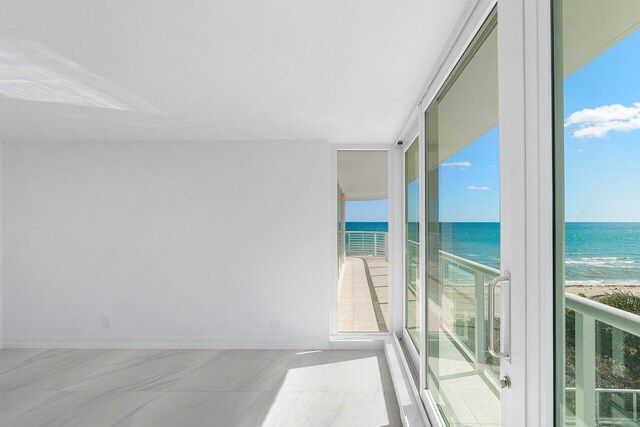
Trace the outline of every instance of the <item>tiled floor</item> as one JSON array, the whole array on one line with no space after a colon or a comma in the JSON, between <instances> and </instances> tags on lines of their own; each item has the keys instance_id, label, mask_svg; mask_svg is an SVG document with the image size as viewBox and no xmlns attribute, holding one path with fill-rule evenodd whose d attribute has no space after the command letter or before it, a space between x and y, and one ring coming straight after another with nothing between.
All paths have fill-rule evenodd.
<instances>
[{"instance_id":1,"label":"tiled floor","mask_svg":"<svg viewBox=\"0 0 640 427\"><path fill-rule=\"evenodd\" d=\"M438 386L432 383L431 393L443 414L453 425L471 427L500 427L500 404L499 393L497 384L493 385L487 375L476 372L475 365L466 358L460 350L446 334L433 334L431 338L432 342L438 339L437 354L430 356L431 379L437 371Z\"/></svg>"},{"instance_id":2,"label":"tiled floor","mask_svg":"<svg viewBox=\"0 0 640 427\"><path fill-rule=\"evenodd\" d=\"M265 350L60 350L0 349L0 426L180 426L400 426L399 412L384 354L376 351L287 351Z\"/></svg>"},{"instance_id":3,"label":"tiled floor","mask_svg":"<svg viewBox=\"0 0 640 427\"><path fill-rule=\"evenodd\" d=\"M440 264L433 263L435 269L429 277L433 279L428 281L429 287L426 292L429 308L428 312L427 333L429 356L428 392L450 425L470 427L499 427L501 423L501 408L498 376L495 372L496 367L491 365L492 359L488 357L486 342L481 350L487 358L485 366L476 366L475 353L469 346L475 341L476 309L474 278L473 274L456 272L456 283L447 279L442 287L437 278L441 276ZM496 313L500 313L499 295L496 295ZM485 314L487 309L487 291L485 287L484 300ZM453 267L449 265L449 274Z\"/></svg>"},{"instance_id":4,"label":"tiled floor","mask_svg":"<svg viewBox=\"0 0 640 427\"><path fill-rule=\"evenodd\" d=\"M386 332L388 321L388 260L378 257L346 257L338 302L338 332Z\"/></svg>"}]
</instances>

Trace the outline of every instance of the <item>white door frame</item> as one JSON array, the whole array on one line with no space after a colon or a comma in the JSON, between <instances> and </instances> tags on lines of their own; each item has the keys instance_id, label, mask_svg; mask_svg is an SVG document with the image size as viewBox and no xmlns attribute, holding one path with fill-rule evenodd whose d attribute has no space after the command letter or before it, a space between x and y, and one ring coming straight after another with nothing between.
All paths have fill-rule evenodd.
<instances>
[{"instance_id":1,"label":"white door frame","mask_svg":"<svg viewBox=\"0 0 640 427\"><path fill-rule=\"evenodd\" d=\"M420 225L420 239L422 239L422 224L424 224L422 212L424 203L423 178L423 165L422 161L423 153L423 142L419 129L420 127L418 117L416 117L413 124L403 140L402 152L401 185L402 251L402 268L401 266L402 276L401 284L402 290L402 304L401 335L406 350L409 355L414 367L421 378L420 368L421 364L420 353L415 347L407 332L405 323L407 302L406 299L406 241L407 237L406 220L406 196L405 192L406 188L406 165L405 158L407 150L415 143L418 144L418 155L420 160L419 167L419 201L420 213L419 217ZM421 299L424 299L424 291L422 287L424 268L422 263L423 259L424 245L421 240L419 247L420 281L417 285L421 288L420 293ZM422 334L423 326L421 323L420 350L422 352ZM420 312L422 308L422 301L419 307ZM422 319L421 311L418 317Z\"/></svg>"},{"instance_id":2,"label":"white door frame","mask_svg":"<svg viewBox=\"0 0 640 427\"><path fill-rule=\"evenodd\" d=\"M501 375L510 377L513 385L501 392L502 426L526 426L553 425L554 383L553 370L553 204L551 39L550 0L502 0L498 8L499 82L501 168L500 172L501 198L501 228L504 234L501 244L501 270L512 274L509 300L511 311L511 360L502 364ZM405 130L419 124L421 156L424 157L424 113L488 15L496 4L497 0L477 0L460 22L459 29L447 45L446 53L422 92L420 107L411 115ZM420 356L420 393L433 426L442 422L434 409L424 383L426 362L426 342L422 336ZM403 131L402 140L409 141L413 131ZM425 187L424 176L420 175L421 196ZM424 211L421 215L421 235L424 231ZM424 290L425 275L421 279ZM427 305L423 297L422 309Z\"/></svg>"},{"instance_id":3,"label":"white door frame","mask_svg":"<svg viewBox=\"0 0 640 427\"><path fill-rule=\"evenodd\" d=\"M389 289L389 325L387 325L389 332L352 332L342 333L338 332L338 288L340 277L338 272L337 233L332 233L331 240L331 304L329 336L332 343L345 342L349 343L349 348L361 348L365 349L374 348L390 335L397 320L395 310L393 310L395 297L394 292L396 285L392 279L396 261L393 255L389 257L388 285ZM337 162L338 151L387 151L389 213L388 214L389 229L388 238L393 240L394 236L393 225L395 220L392 215L393 204L397 197L393 183L393 174L398 172L394 169L392 152L388 144L330 144L330 158L331 164L330 169L331 177L330 204L331 208L332 228L337 222L337 187L338 183L337 176L338 171Z\"/></svg>"},{"instance_id":4,"label":"white door frame","mask_svg":"<svg viewBox=\"0 0 640 427\"><path fill-rule=\"evenodd\" d=\"M507 272L512 276L508 292L502 294L503 307L509 307L507 326L502 332L508 336L510 358L502 360L500 372L501 378L510 378L511 387L502 389L500 396L502 412L502 424L507 425L527 425L526 409L527 405L527 368L526 315L527 311L526 288L526 251L527 247L526 222L526 177L525 138L524 79L523 42L521 9L523 5L520 1L505 1L498 4L498 50L499 92L500 154L500 176L501 266L501 273Z\"/></svg>"},{"instance_id":5,"label":"white door frame","mask_svg":"<svg viewBox=\"0 0 640 427\"><path fill-rule=\"evenodd\" d=\"M508 375L514 380L511 389L501 394L503 409L503 425L552 426L554 418L554 344L553 239L553 107L552 82L551 0L511 0L500 3L498 8L500 91L500 122L501 158L501 186L511 203L503 203L501 213L507 222L505 226L507 233L502 269L513 272L511 290L511 332L512 362L504 365L501 375Z\"/></svg>"},{"instance_id":6,"label":"white door frame","mask_svg":"<svg viewBox=\"0 0 640 427\"><path fill-rule=\"evenodd\" d=\"M522 34L522 75L524 122L523 128L526 162L525 188L526 224L526 284L523 296L526 300L526 342L527 356L525 373L527 386L526 419L530 426L539 425L554 426L554 405L555 400L554 377L554 315L555 311L554 292L554 227L553 144L553 93L551 0L517 0L512 15L523 15L519 26L511 29Z\"/></svg>"}]
</instances>

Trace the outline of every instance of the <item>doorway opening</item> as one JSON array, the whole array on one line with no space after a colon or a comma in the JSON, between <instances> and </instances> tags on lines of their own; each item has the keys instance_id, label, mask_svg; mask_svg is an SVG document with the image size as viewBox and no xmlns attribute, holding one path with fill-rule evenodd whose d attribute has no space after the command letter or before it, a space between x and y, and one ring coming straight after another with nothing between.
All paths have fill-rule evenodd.
<instances>
[{"instance_id":1,"label":"doorway opening","mask_svg":"<svg viewBox=\"0 0 640 427\"><path fill-rule=\"evenodd\" d=\"M387 180L388 154L387 150L339 150L337 154L337 164L338 184L337 193L338 219L337 230L339 279L338 280L337 329L339 333L371 332L387 332L389 323L389 305L388 268L389 264L388 213L388 184Z\"/></svg>"}]
</instances>

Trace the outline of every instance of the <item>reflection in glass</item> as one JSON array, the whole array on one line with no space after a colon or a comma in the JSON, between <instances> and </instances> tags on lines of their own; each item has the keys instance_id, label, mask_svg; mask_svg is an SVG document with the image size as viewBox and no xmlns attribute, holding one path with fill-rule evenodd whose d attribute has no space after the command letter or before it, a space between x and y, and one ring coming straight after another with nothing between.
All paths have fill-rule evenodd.
<instances>
[{"instance_id":1,"label":"reflection in glass","mask_svg":"<svg viewBox=\"0 0 640 427\"><path fill-rule=\"evenodd\" d=\"M427 364L428 368L427 389L448 426L500 425L500 394L497 380L501 361L493 358L487 352L488 328L487 284L500 273L500 210L497 45L497 19L494 11L480 30L436 98L428 108L425 117L427 154L426 158L427 206ZM497 303L495 328L498 336L500 307ZM498 291L495 300L501 300Z\"/></svg>"},{"instance_id":2,"label":"reflection in glass","mask_svg":"<svg viewBox=\"0 0 640 427\"><path fill-rule=\"evenodd\" d=\"M420 197L419 188L419 150L418 137L405 152L405 179L404 183L405 189L405 257L405 328L416 349L419 349L420 321L419 311L420 305L420 283L419 236Z\"/></svg>"}]
</instances>

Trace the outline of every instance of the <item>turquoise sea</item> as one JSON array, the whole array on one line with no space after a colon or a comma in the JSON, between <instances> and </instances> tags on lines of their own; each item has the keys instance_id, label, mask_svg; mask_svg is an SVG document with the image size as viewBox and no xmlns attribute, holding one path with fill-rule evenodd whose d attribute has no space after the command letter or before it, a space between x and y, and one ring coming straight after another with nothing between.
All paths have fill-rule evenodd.
<instances>
[{"instance_id":1,"label":"turquoise sea","mask_svg":"<svg viewBox=\"0 0 640 427\"><path fill-rule=\"evenodd\" d=\"M371 231L388 232L388 222L346 222L345 227L346 231Z\"/></svg>"},{"instance_id":2,"label":"turquoise sea","mask_svg":"<svg viewBox=\"0 0 640 427\"><path fill-rule=\"evenodd\" d=\"M567 282L583 282L592 284L618 282L640 283L640 223L581 223L566 223L565 273ZM462 223L441 223L441 248L445 251L495 268L499 268L500 240L499 223ZM346 230L388 231L387 222L365 223L347 222ZM418 233L417 224L411 223L409 229L410 238L417 240Z\"/></svg>"}]
</instances>

